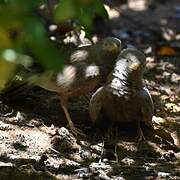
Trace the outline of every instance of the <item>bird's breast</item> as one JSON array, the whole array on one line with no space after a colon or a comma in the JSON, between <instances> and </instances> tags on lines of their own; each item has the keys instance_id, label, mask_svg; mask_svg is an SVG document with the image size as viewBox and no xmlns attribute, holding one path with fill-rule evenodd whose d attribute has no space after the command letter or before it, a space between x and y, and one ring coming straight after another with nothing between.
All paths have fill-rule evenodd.
<instances>
[{"instance_id":1,"label":"bird's breast","mask_svg":"<svg viewBox=\"0 0 180 180\"><path fill-rule=\"evenodd\" d=\"M132 122L136 120L138 118L140 118L140 111L139 104L138 106L135 98L133 98L127 99L125 96L121 97L119 97L110 93L108 93L107 96L104 101L104 105L103 110L105 114L110 121L117 122L123 122L121 123L128 122Z\"/></svg>"},{"instance_id":2,"label":"bird's breast","mask_svg":"<svg viewBox=\"0 0 180 180\"><path fill-rule=\"evenodd\" d=\"M90 79L82 83L74 83L70 86L60 86L58 87L59 91L59 94L62 96L72 97L84 95L91 92L99 85L100 81L100 79L98 78L93 78L95 79Z\"/></svg>"}]
</instances>

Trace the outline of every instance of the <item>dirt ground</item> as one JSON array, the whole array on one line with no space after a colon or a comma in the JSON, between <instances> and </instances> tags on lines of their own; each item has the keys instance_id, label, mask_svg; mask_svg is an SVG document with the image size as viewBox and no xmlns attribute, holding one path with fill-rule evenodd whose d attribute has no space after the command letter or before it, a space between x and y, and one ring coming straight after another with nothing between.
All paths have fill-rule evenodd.
<instances>
[{"instance_id":1,"label":"dirt ground","mask_svg":"<svg viewBox=\"0 0 180 180\"><path fill-rule=\"evenodd\" d=\"M180 134L180 51L180 24L177 23L180 18L180 3L178 0L170 1L158 1L151 1L147 10L143 4L139 11L137 5L129 4L130 8L125 4L114 1L108 5L108 10L110 18L104 29L103 36L115 36L120 38L123 42L123 46L134 46L140 48L146 53L147 59L147 67L144 76L145 83L151 94L154 102L155 110L153 118L153 124L155 129L159 129L164 138L157 136L149 136L152 130L144 129L147 140L142 144L138 145L135 138L136 134L131 126L127 127L109 128L107 131L93 126L88 115L88 104L90 96L75 98L71 99L69 106L69 110L76 127L82 130L86 135L86 137L76 139L68 129L66 120L63 112L60 106L58 96L54 93L48 92L38 87L32 87L15 97L1 97L0 106L0 179L4 180L19 179L70 179L123 179L180 179L180 144L179 140Z\"/></svg>"}]
</instances>

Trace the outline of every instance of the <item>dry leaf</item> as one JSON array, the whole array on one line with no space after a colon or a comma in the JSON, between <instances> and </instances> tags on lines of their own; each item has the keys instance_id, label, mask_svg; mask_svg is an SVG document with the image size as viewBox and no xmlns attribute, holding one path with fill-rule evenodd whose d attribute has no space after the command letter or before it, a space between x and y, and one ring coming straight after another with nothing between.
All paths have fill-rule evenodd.
<instances>
[{"instance_id":1,"label":"dry leaf","mask_svg":"<svg viewBox=\"0 0 180 180\"><path fill-rule=\"evenodd\" d=\"M175 103L167 103L165 104L166 110L169 110L171 112L180 112L180 105L176 105Z\"/></svg>"},{"instance_id":2,"label":"dry leaf","mask_svg":"<svg viewBox=\"0 0 180 180\"><path fill-rule=\"evenodd\" d=\"M165 46L161 46L157 51L157 54L163 56L169 56L176 55L177 54L176 50L169 46L163 45Z\"/></svg>"},{"instance_id":3,"label":"dry leaf","mask_svg":"<svg viewBox=\"0 0 180 180\"><path fill-rule=\"evenodd\" d=\"M165 140L173 144L174 144L174 140L171 135L171 134L162 129L155 129L155 134L160 137L164 140Z\"/></svg>"},{"instance_id":4,"label":"dry leaf","mask_svg":"<svg viewBox=\"0 0 180 180\"><path fill-rule=\"evenodd\" d=\"M165 123L166 121L166 120L160 117L154 116L153 117L152 121L157 124L159 125Z\"/></svg>"}]
</instances>

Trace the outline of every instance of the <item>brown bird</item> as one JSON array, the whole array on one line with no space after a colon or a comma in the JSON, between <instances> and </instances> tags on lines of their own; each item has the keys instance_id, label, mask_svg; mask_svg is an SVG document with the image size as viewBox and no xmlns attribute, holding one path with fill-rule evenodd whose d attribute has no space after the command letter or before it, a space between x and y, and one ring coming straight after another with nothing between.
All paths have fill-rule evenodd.
<instances>
[{"instance_id":1,"label":"brown bird","mask_svg":"<svg viewBox=\"0 0 180 180\"><path fill-rule=\"evenodd\" d=\"M152 127L153 105L152 99L147 88L143 84L143 73L145 69L146 59L144 54L138 50L133 48L129 48L122 50L118 58L113 70L107 78L106 84L98 89L93 95L91 99L89 107L90 117L94 122L101 118L102 113L108 120L114 122L118 122L122 123L126 122L128 123L135 122L137 126L138 138L139 142L144 139L143 133L140 125L142 121L148 126Z\"/></svg>"},{"instance_id":2,"label":"brown bird","mask_svg":"<svg viewBox=\"0 0 180 180\"><path fill-rule=\"evenodd\" d=\"M29 83L39 86L49 91L52 91L58 93L60 100L61 106L64 112L70 128L74 135L82 134L74 125L69 114L67 107L68 101L70 97L84 95L94 90L103 83L115 64L115 61L121 49L121 42L118 38L108 37L94 45L84 46L79 48L71 53L67 59L65 59L65 64L62 71L58 73L51 71L36 75L34 75L28 78Z\"/></svg>"}]
</instances>

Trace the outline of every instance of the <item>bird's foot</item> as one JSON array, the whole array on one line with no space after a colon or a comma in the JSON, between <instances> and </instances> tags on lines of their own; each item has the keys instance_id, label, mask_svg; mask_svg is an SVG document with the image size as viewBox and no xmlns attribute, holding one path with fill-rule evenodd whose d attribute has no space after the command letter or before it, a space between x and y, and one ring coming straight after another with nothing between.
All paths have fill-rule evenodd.
<instances>
[{"instance_id":1,"label":"bird's foot","mask_svg":"<svg viewBox=\"0 0 180 180\"><path fill-rule=\"evenodd\" d=\"M138 132L138 136L136 138L138 146L147 140L145 139L147 138L145 138L143 133L141 129L139 129Z\"/></svg>"},{"instance_id":2,"label":"bird's foot","mask_svg":"<svg viewBox=\"0 0 180 180\"><path fill-rule=\"evenodd\" d=\"M70 124L69 127L72 133L75 137L85 137L86 135L80 130L73 125L75 124Z\"/></svg>"},{"instance_id":3,"label":"bird's foot","mask_svg":"<svg viewBox=\"0 0 180 180\"><path fill-rule=\"evenodd\" d=\"M65 104L66 100L65 102L61 99L60 98L61 102L61 107L63 108L66 118L68 122L68 125L72 133L76 138L81 137L85 137L85 134L80 130L75 127L73 122L72 121L67 108L66 106L66 102Z\"/></svg>"}]
</instances>

